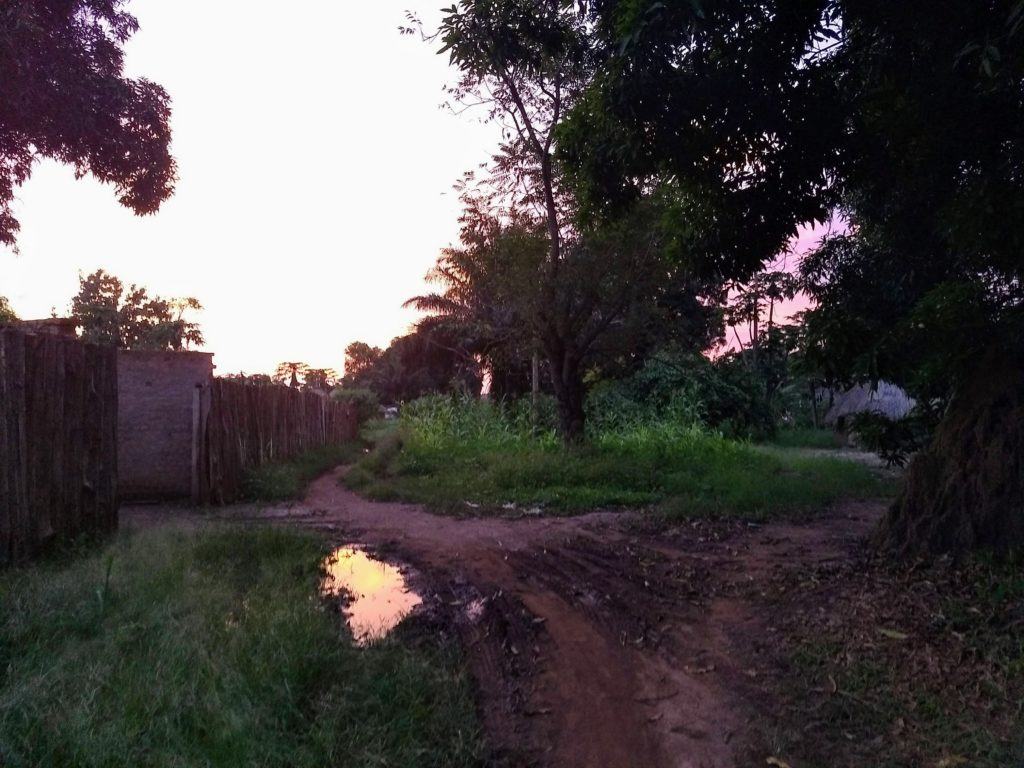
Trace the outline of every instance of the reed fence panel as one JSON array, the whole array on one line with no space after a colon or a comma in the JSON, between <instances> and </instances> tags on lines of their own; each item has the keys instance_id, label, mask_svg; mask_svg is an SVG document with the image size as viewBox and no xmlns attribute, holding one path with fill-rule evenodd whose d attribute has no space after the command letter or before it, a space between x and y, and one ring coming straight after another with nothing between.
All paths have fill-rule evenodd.
<instances>
[{"instance_id":1,"label":"reed fence panel","mask_svg":"<svg viewBox=\"0 0 1024 768\"><path fill-rule=\"evenodd\" d=\"M114 348L84 344L77 340L46 334L36 335L11 328L0 329L0 564L31 558L50 542L112 531L117 528L117 360Z\"/></svg>"}]
</instances>

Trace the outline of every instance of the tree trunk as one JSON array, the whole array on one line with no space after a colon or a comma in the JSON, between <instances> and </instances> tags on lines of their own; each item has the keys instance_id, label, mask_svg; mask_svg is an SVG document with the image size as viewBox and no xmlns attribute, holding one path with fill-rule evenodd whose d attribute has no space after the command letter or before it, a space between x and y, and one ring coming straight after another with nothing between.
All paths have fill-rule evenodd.
<instances>
[{"instance_id":1,"label":"tree trunk","mask_svg":"<svg viewBox=\"0 0 1024 768\"><path fill-rule=\"evenodd\" d=\"M914 457L908 469L904 488L876 534L876 544L906 557L947 553L958 555L974 550L991 550L1003 556L1024 550L1024 366L1008 360L1004 354L979 359L973 379L968 381L952 402L929 447Z\"/></svg>"},{"instance_id":2,"label":"tree trunk","mask_svg":"<svg viewBox=\"0 0 1024 768\"><path fill-rule=\"evenodd\" d=\"M568 446L577 445L582 442L585 431L585 413L584 408L585 392L581 381L565 385L558 397L558 403L560 432L564 443Z\"/></svg>"},{"instance_id":3,"label":"tree trunk","mask_svg":"<svg viewBox=\"0 0 1024 768\"><path fill-rule=\"evenodd\" d=\"M584 405L586 392L578 362L570 353L561 352L548 355L552 377L552 381L558 407L559 421L559 431L564 443L568 446L579 444L583 440L585 429L585 416Z\"/></svg>"},{"instance_id":4,"label":"tree trunk","mask_svg":"<svg viewBox=\"0 0 1024 768\"><path fill-rule=\"evenodd\" d=\"M531 364L531 425L535 435L539 429L540 423L539 399L540 391L540 381L539 354L535 348L532 353Z\"/></svg>"}]
</instances>

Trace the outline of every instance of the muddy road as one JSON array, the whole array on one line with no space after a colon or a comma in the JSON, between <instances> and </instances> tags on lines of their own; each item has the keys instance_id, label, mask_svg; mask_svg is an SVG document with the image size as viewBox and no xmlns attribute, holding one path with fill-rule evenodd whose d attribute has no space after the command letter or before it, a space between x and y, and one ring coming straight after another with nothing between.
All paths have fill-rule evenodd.
<instances>
[{"instance_id":1,"label":"muddy road","mask_svg":"<svg viewBox=\"0 0 1024 768\"><path fill-rule=\"evenodd\" d=\"M770 652L779 602L769 586L850 561L884 508L883 503L843 503L807 524L688 521L673 527L653 526L639 514L603 512L568 518L455 518L433 515L414 505L370 502L342 487L338 471L315 481L303 503L263 508L244 506L226 509L220 517L278 522L316 529L339 543L355 543L412 566L414 583L436 620L459 634L478 684L486 733L501 765L570 768L723 768L765 764L771 753L754 726L771 703L765 682L772 674ZM127 518L143 524L154 511L128 510Z\"/></svg>"}]
</instances>

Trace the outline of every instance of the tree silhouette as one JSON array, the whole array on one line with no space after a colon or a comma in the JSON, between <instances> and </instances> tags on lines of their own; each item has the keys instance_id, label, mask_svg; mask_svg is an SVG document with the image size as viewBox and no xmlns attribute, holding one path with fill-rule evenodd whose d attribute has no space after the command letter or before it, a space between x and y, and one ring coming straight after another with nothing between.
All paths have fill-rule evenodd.
<instances>
[{"instance_id":1,"label":"tree silhouette","mask_svg":"<svg viewBox=\"0 0 1024 768\"><path fill-rule=\"evenodd\" d=\"M92 343L110 344L124 349L181 350L191 345L203 345L203 335L197 323L185 319L186 312L202 310L202 306L195 298L165 299L158 296L150 297L146 289L135 285L125 286L118 278L101 270L86 276L80 276L79 292L71 301L71 315L81 329L83 340Z\"/></svg>"},{"instance_id":2,"label":"tree silhouette","mask_svg":"<svg viewBox=\"0 0 1024 768\"><path fill-rule=\"evenodd\" d=\"M777 0L670 2L655 0L607 0L586 3L599 44L593 46L598 74L559 134L561 159L571 171L577 196L594 215L611 215L657 189L673 194L677 202L674 229L694 265L732 280L746 280L780 252L800 224L840 217L849 224L844 233L831 236L801 267L805 288L818 302L806 315L809 356L851 381L893 380L942 415L932 443L913 460L900 498L879 533L878 542L910 555L988 548L1006 553L1024 548L1024 475L1019 471L1024 417L1024 115L1024 2L970 2L816 0L792 5Z\"/></svg>"},{"instance_id":3,"label":"tree silhouette","mask_svg":"<svg viewBox=\"0 0 1024 768\"><path fill-rule=\"evenodd\" d=\"M338 378L337 372L333 369L329 368L306 368L303 377L304 388L328 392L336 385Z\"/></svg>"},{"instance_id":4,"label":"tree silhouette","mask_svg":"<svg viewBox=\"0 0 1024 768\"><path fill-rule=\"evenodd\" d=\"M285 384L293 388L298 388L300 384L300 379L304 377L309 367L305 362L282 362L277 367L272 377L276 383Z\"/></svg>"},{"instance_id":5,"label":"tree silhouette","mask_svg":"<svg viewBox=\"0 0 1024 768\"><path fill-rule=\"evenodd\" d=\"M11 306L7 298L3 296L0 296L0 325L13 323L17 321L18 317Z\"/></svg>"},{"instance_id":6,"label":"tree silhouette","mask_svg":"<svg viewBox=\"0 0 1024 768\"><path fill-rule=\"evenodd\" d=\"M119 201L139 215L153 213L173 192L177 171L169 150L171 138L169 96L160 86L146 79L130 79L123 76L124 45L138 27L136 19L123 10L125 0L5 0L0 11L0 244L14 245L19 225L10 208L17 188L28 179L39 158L49 158L73 167L77 175L91 174L100 181L114 185Z\"/></svg>"}]
</instances>

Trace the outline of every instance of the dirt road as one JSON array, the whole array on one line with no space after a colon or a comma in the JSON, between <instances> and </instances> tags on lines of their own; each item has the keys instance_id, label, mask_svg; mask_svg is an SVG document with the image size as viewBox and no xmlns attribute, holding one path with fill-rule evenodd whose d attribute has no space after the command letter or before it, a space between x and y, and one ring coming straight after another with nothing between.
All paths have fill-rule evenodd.
<instances>
[{"instance_id":1,"label":"dirt road","mask_svg":"<svg viewBox=\"0 0 1024 768\"><path fill-rule=\"evenodd\" d=\"M413 566L415 582L443 626L457 628L479 685L488 738L505 764L581 768L722 768L766 764L771 747L760 742L752 725L770 704L763 683L771 673L768 655L780 595L770 586L855 557L861 540L883 511L882 503L846 503L811 523L752 526L744 523L695 521L656 530L640 514L603 512L568 518L464 519L436 516L412 505L368 502L342 487L337 472L314 482L304 503L270 508L240 507L225 511L224 516L286 523L318 529L340 543L357 543ZM154 512L127 512L140 521Z\"/></svg>"}]
</instances>

